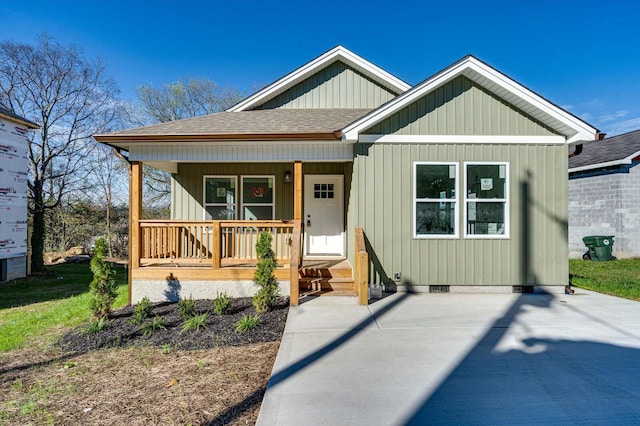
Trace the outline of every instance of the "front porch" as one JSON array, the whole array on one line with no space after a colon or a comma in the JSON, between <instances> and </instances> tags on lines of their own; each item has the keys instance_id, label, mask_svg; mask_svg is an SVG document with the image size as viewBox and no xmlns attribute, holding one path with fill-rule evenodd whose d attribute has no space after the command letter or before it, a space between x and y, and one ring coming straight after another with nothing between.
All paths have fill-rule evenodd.
<instances>
[{"instance_id":1,"label":"front porch","mask_svg":"<svg viewBox=\"0 0 640 426\"><path fill-rule=\"evenodd\" d=\"M158 300L176 300L181 297L212 298L223 292L236 296L251 296L255 288L253 280L257 259L255 248L259 235L264 232L271 233L273 247L277 260L275 275L281 286L281 293L289 296L291 305L297 305L302 296L323 294L353 296L358 297L361 304L367 304L368 262L362 233L356 230L355 265L351 264L344 256L338 257L319 256L303 257L304 227L302 220L302 166L300 162L295 163L293 178L294 220L141 220L142 163L133 162L131 168L131 224L129 294L130 303L136 303L145 295Z\"/></svg>"}]
</instances>

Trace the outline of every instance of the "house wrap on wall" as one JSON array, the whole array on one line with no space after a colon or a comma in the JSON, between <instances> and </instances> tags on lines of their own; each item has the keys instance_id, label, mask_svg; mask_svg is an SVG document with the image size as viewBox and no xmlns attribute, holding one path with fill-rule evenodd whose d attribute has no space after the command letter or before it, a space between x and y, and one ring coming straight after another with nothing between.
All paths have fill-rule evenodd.
<instances>
[{"instance_id":1,"label":"house wrap on wall","mask_svg":"<svg viewBox=\"0 0 640 426\"><path fill-rule=\"evenodd\" d=\"M95 136L97 140L127 152L131 163L131 298L134 302L146 295L155 300L171 300L181 296L215 297L217 290L239 295L252 293L255 232L271 231L281 267L276 272L284 293L291 294L291 304L297 304L299 292L332 290L357 295L366 304L368 285L384 284L388 288L411 288L424 291L505 292L539 289L562 292L567 279L567 146L595 139L599 131L471 55L467 56L413 87L339 45L252 95L225 112ZM141 164L172 172L171 221L141 221Z\"/></svg>"},{"instance_id":2,"label":"house wrap on wall","mask_svg":"<svg viewBox=\"0 0 640 426\"><path fill-rule=\"evenodd\" d=\"M569 159L569 245L571 257L580 257L586 250L581 238L591 235L615 235L613 250L616 257L640 257L640 166L640 130L634 131L585 145L581 155Z\"/></svg>"},{"instance_id":3,"label":"house wrap on wall","mask_svg":"<svg viewBox=\"0 0 640 426\"><path fill-rule=\"evenodd\" d=\"M28 206L27 202L28 180L28 130L40 128L37 124L17 115L12 111L0 105L0 282L25 277L27 273L27 234Z\"/></svg>"}]
</instances>

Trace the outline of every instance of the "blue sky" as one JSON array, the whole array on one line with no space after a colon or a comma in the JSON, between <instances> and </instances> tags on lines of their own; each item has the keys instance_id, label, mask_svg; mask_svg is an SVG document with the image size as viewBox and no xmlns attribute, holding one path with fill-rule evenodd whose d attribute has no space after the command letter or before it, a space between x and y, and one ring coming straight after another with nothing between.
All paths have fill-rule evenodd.
<instances>
[{"instance_id":1,"label":"blue sky","mask_svg":"<svg viewBox=\"0 0 640 426\"><path fill-rule=\"evenodd\" d=\"M320 2L259 0L191 1L96 0L68 1L5 0L0 5L0 40L33 43L38 34L46 32L62 43L75 43L90 57L99 56L105 60L125 99L135 100L135 88L143 84L163 85L187 75L208 78L223 86L233 86L247 93L274 80L338 44L342 45L411 84L416 84L465 55L471 53L558 105L562 106L611 136L640 128L640 2L631 0L447 1L343 1L324 0Z\"/></svg>"}]
</instances>

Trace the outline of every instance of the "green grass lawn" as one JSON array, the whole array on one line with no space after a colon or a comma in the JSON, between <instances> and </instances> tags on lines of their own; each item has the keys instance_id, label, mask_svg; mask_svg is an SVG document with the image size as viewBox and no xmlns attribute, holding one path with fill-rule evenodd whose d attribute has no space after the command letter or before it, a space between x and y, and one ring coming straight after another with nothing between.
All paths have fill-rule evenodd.
<instances>
[{"instance_id":1,"label":"green grass lawn","mask_svg":"<svg viewBox=\"0 0 640 426\"><path fill-rule=\"evenodd\" d=\"M573 276L572 281L575 286L586 289L634 300L640 301L640 258L633 258L604 262L600 262L571 259L569 262L569 268L570 272Z\"/></svg>"},{"instance_id":2,"label":"green grass lawn","mask_svg":"<svg viewBox=\"0 0 640 426\"><path fill-rule=\"evenodd\" d=\"M50 336L49 342L58 338L57 330L63 327L76 326L88 320L91 316L89 305L89 285L93 276L88 265L74 264L49 266L50 275L32 276L0 285L0 352L21 348L29 345L32 340L37 339L41 340L43 336ZM116 278L119 286L118 295L113 308L124 306L127 302L127 280L126 271L123 266L116 266Z\"/></svg>"}]
</instances>

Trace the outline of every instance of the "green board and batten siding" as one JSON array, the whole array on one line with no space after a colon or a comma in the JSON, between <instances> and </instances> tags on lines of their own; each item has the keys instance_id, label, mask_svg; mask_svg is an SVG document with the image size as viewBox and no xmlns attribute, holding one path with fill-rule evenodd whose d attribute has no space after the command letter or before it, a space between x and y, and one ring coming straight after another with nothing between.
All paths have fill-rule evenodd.
<instances>
[{"instance_id":1,"label":"green board and batten siding","mask_svg":"<svg viewBox=\"0 0 640 426\"><path fill-rule=\"evenodd\" d=\"M297 108L375 108L394 98L399 93L394 93L373 80L341 62L337 61L329 66L254 109Z\"/></svg>"},{"instance_id":2,"label":"green board and batten siding","mask_svg":"<svg viewBox=\"0 0 640 426\"><path fill-rule=\"evenodd\" d=\"M550 129L505 102L463 76L459 76L451 81L418 100L362 133L367 134L422 135L522 135L535 136L556 135Z\"/></svg>"},{"instance_id":3,"label":"green board and batten siding","mask_svg":"<svg viewBox=\"0 0 640 426\"><path fill-rule=\"evenodd\" d=\"M275 219L291 220L293 216L293 183L284 183L284 175L286 171L293 172L293 163L181 163L178 167L178 173L172 176L172 207L171 218L175 220L203 220L204 215L203 202L203 176L221 175L226 176L237 176L239 187L241 176L262 175L273 175L275 183ZM352 163L303 163L304 174L338 174L351 175ZM349 182L345 181L345 194L350 189Z\"/></svg>"},{"instance_id":4,"label":"green board and batten siding","mask_svg":"<svg viewBox=\"0 0 640 426\"><path fill-rule=\"evenodd\" d=\"M402 284L425 285L516 285L525 284L564 285L568 277L566 229L567 213L567 146L524 145L406 144L360 144L357 149L348 208L348 247L353 247L353 228L363 227L373 250L372 254L382 267L385 274L377 279L392 278L394 272L402 272ZM510 239L465 239L462 220L463 200L459 198L460 210L457 224L460 237L456 239L413 239L413 165L414 161L453 161L459 163L460 188L462 192L463 166L464 161L497 161L509 163L510 189L509 193ZM522 188L527 183L530 192L528 232L524 227ZM528 262L529 278L524 278L525 267L523 257L524 252L531 253Z\"/></svg>"},{"instance_id":5,"label":"green board and batten siding","mask_svg":"<svg viewBox=\"0 0 640 426\"><path fill-rule=\"evenodd\" d=\"M530 284L564 285L568 277L567 254L567 147L563 145L482 144L424 144L376 143L356 145L351 191L348 202L348 247L353 247L353 228L362 226L371 245L374 257L381 267L376 280L389 282L395 272L402 272L401 284L428 285L512 285ZM465 206L460 192L458 221L459 239L417 239L413 237L413 164L417 161L442 162L458 162L460 191L464 191L464 161L509 162L509 206L510 220L509 239L470 239L464 237L463 210ZM368 134L421 135L491 135L540 136L555 135L550 129L463 77L459 76L364 132ZM522 199L523 185L528 185L531 200L526 204ZM528 208L528 218L523 212L525 204Z\"/></svg>"}]
</instances>

